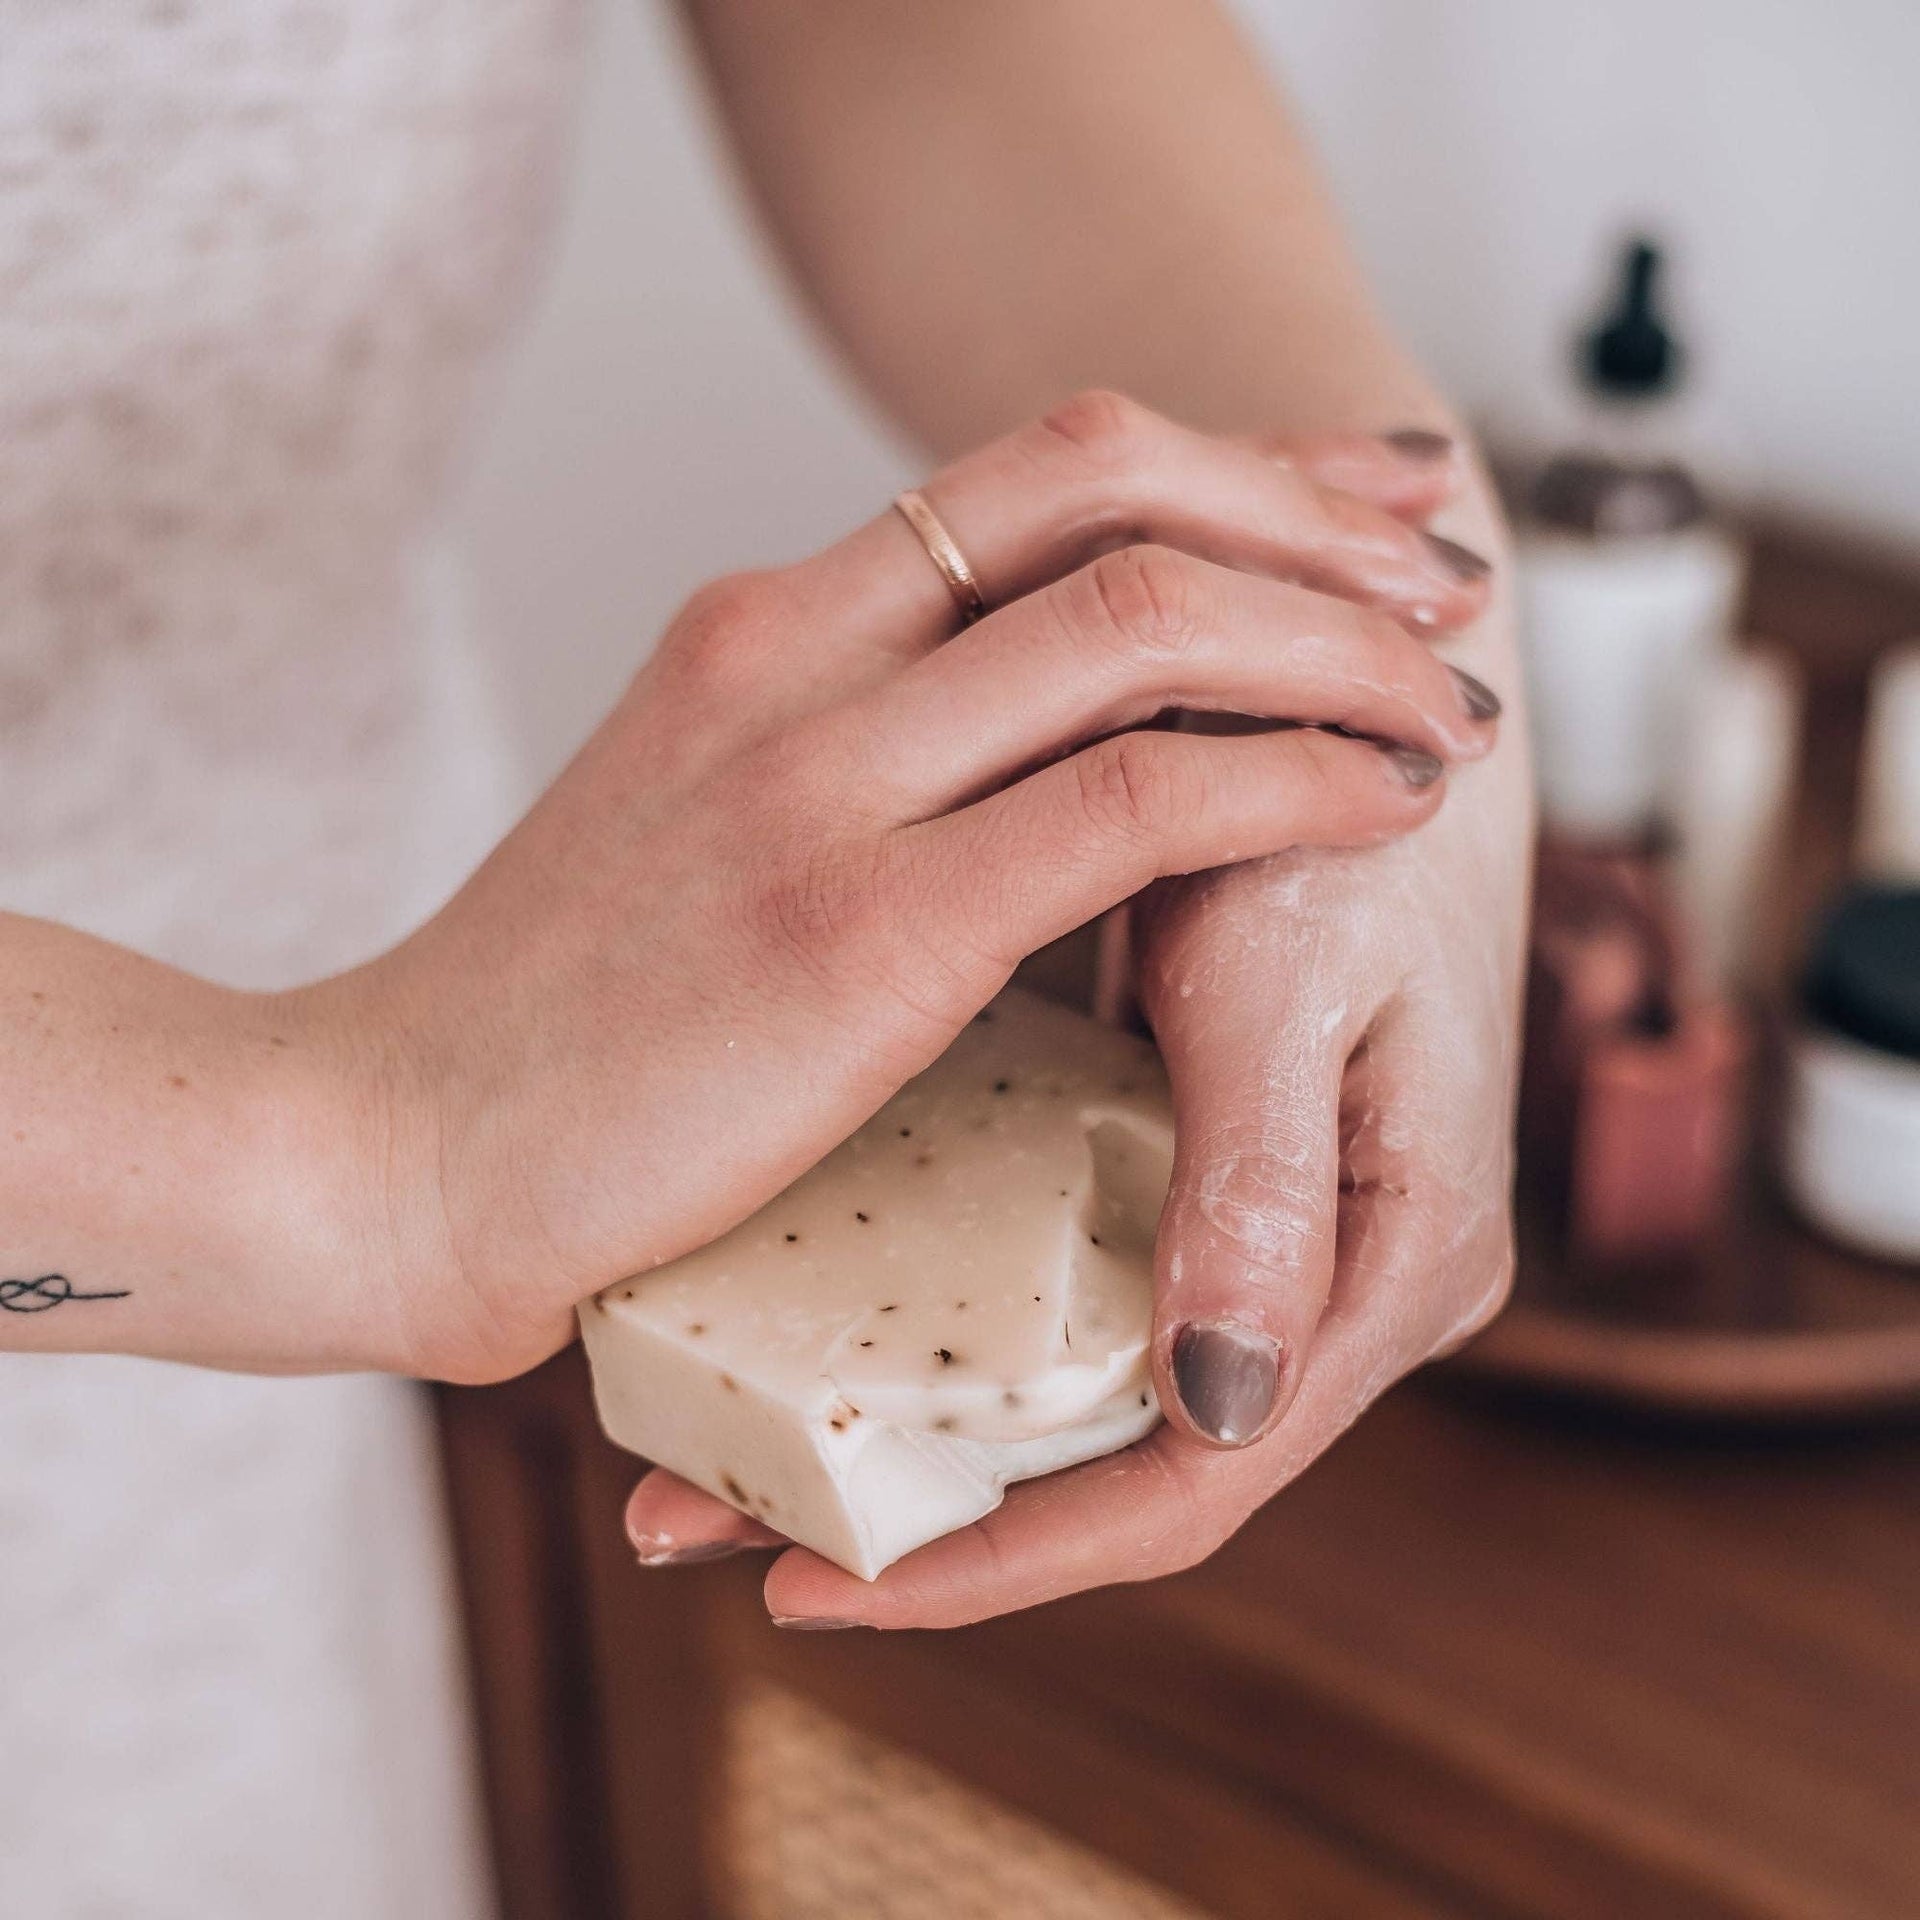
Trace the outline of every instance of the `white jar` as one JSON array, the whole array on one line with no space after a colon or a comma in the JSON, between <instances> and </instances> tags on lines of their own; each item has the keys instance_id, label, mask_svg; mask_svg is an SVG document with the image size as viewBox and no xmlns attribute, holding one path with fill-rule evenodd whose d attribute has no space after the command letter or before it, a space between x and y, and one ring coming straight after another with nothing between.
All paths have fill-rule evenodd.
<instances>
[{"instance_id":1,"label":"white jar","mask_svg":"<svg viewBox=\"0 0 1920 1920\"><path fill-rule=\"evenodd\" d=\"M1808 1219L1837 1239L1881 1257L1920 1262L1920 887L1868 883L1858 883L1833 905L1814 934L1804 987L1807 1024L1793 1044L1783 1169L1788 1186Z\"/></svg>"},{"instance_id":2,"label":"white jar","mask_svg":"<svg viewBox=\"0 0 1920 1920\"><path fill-rule=\"evenodd\" d=\"M1582 838L1630 838L1644 831L1658 815L1685 749L1685 724L1692 691L1707 662L1729 634L1743 573L1740 545L1719 528L1705 521L1678 530L1623 537L1544 529L1523 530L1517 553L1517 578L1542 818L1549 828Z\"/></svg>"},{"instance_id":3,"label":"white jar","mask_svg":"<svg viewBox=\"0 0 1920 1920\"><path fill-rule=\"evenodd\" d=\"M1790 1101L1783 1143L1783 1174L1793 1199L1812 1224L1837 1241L1881 1258L1920 1262L1920 1062L1810 1026L1795 1035L1790 1052Z\"/></svg>"}]
</instances>

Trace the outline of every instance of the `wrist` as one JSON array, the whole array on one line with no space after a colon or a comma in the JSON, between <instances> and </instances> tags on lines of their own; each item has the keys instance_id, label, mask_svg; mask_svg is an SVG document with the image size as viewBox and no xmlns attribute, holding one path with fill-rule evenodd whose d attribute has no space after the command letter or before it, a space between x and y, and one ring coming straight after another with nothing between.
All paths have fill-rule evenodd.
<instances>
[{"instance_id":1,"label":"wrist","mask_svg":"<svg viewBox=\"0 0 1920 1920\"><path fill-rule=\"evenodd\" d=\"M414 1031L383 961L258 1004L279 1076L276 1098L256 1089L255 1100L270 1103L262 1179L280 1197L280 1256L313 1304L303 1336L313 1346L313 1367L440 1376L448 1371L440 1349L448 1316L444 1303L458 1286L441 1178L435 1109Z\"/></svg>"},{"instance_id":2,"label":"wrist","mask_svg":"<svg viewBox=\"0 0 1920 1920\"><path fill-rule=\"evenodd\" d=\"M353 1322L335 1336L354 1357L329 1361L466 1384L484 1384L517 1374L556 1351L574 1333L573 1301L555 1248L528 1216L529 1158L550 1144L536 1112L528 1112L527 1063L461 990L473 980L428 930L368 967L291 995L292 1020L308 1037L314 1070L302 1124L312 1130L317 1203L326 1217L315 1238L338 1263Z\"/></svg>"},{"instance_id":3,"label":"wrist","mask_svg":"<svg viewBox=\"0 0 1920 1920\"><path fill-rule=\"evenodd\" d=\"M337 1025L323 989L265 996L232 996L223 1072L210 1092L221 1140L217 1216L208 1229L210 1268L226 1274L235 1351L229 1362L218 1358L219 1329L207 1325L194 1342L214 1363L268 1371L402 1371L408 1360L382 1187L376 1116L385 1105L371 1047Z\"/></svg>"}]
</instances>

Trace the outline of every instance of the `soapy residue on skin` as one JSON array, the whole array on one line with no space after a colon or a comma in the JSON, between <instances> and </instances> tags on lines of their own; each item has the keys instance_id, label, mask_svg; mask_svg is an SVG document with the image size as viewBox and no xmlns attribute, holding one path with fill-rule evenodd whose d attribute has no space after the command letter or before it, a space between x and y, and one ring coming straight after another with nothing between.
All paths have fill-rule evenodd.
<instances>
[{"instance_id":1,"label":"soapy residue on skin","mask_svg":"<svg viewBox=\"0 0 1920 1920\"><path fill-rule=\"evenodd\" d=\"M1280 1337L1310 1343L1378 1262L1398 1267L1399 1288L1372 1295L1371 1332L1383 1357L1454 1342L1496 1310L1506 1288L1510 1144L1503 1125L1515 1063L1514 1002L1521 914L1491 911L1489 903L1524 882L1443 812L1413 840L1354 855L1288 854L1244 868L1161 884L1136 914L1142 997L1177 1081L1210 1092L1183 1140L1169 1212L1192 1224L1170 1223L1163 1314L1171 1321L1249 1305ZM1247 1017L1248 1005L1280 991L1288 995L1284 1021ZM1264 1050L1248 1058L1247 1032L1271 1035ZM1338 1141L1329 1142L1328 1114L1339 1108ZM1344 1286L1334 1286L1335 1227Z\"/></svg>"}]
</instances>

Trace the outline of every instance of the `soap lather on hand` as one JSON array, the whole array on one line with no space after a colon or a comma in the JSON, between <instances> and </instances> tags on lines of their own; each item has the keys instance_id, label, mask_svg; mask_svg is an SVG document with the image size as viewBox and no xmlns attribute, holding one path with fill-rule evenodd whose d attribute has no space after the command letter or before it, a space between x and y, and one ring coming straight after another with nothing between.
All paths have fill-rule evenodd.
<instances>
[{"instance_id":1,"label":"soap lather on hand","mask_svg":"<svg viewBox=\"0 0 1920 1920\"><path fill-rule=\"evenodd\" d=\"M1174 1133L1165 1078L1151 1047L1016 988L981 1013L940 1059L816 1167L749 1219L698 1252L603 1291L580 1314L601 1419L610 1437L868 1580L906 1552L990 1513L1008 1485L1131 1445L1160 1420L1148 1373L1155 1230L1170 1178Z\"/></svg>"}]
</instances>

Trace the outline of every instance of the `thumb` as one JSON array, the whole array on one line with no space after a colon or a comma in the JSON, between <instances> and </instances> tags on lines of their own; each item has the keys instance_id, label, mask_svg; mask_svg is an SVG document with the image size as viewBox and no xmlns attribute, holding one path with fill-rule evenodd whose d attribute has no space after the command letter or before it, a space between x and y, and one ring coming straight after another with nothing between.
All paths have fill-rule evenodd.
<instances>
[{"instance_id":1,"label":"thumb","mask_svg":"<svg viewBox=\"0 0 1920 1920\"><path fill-rule=\"evenodd\" d=\"M1339 1204L1341 1087L1347 1057L1360 1032L1343 1010L1296 1007L1276 1023L1271 976L1252 1004L1242 1005L1230 984L1216 980L1204 995L1148 991L1148 1007L1173 1086L1176 1144L1172 1183L1158 1232L1154 1365L1160 1400L1171 1421L1210 1446L1245 1447L1270 1429L1293 1399L1332 1284Z\"/></svg>"}]
</instances>

